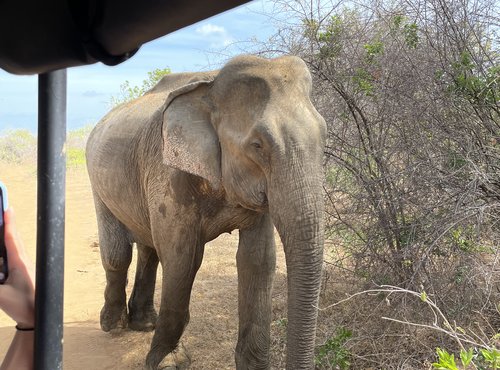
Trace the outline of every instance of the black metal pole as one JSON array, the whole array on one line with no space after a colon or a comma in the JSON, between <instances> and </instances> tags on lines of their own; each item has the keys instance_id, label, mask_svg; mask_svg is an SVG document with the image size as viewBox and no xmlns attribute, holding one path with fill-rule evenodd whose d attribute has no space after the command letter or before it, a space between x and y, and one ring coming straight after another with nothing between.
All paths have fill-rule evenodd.
<instances>
[{"instance_id":1,"label":"black metal pole","mask_svg":"<svg viewBox=\"0 0 500 370\"><path fill-rule=\"evenodd\" d=\"M65 152L66 130L66 89L67 79L66 70L60 70L39 75L38 100L38 177L37 200L37 234L35 316L35 370L53 370L62 369L63 309L64 265L65 190L65 179L66 165Z\"/></svg>"}]
</instances>

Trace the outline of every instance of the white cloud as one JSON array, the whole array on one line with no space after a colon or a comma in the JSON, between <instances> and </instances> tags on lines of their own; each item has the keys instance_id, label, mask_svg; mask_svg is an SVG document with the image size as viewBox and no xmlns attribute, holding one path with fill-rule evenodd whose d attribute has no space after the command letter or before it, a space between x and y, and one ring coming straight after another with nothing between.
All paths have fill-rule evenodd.
<instances>
[{"instance_id":1,"label":"white cloud","mask_svg":"<svg viewBox=\"0 0 500 370\"><path fill-rule=\"evenodd\" d=\"M196 28L196 32L204 36L206 36L216 34L223 35L227 34L226 30L222 27L208 23L209 24L204 24L203 26Z\"/></svg>"},{"instance_id":2,"label":"white cloud","mask_svg":"<svg viewBox=\"0 0 500 370\"><path fill-rule=\"evenodd\" d=\"M228 46L235 41L234 39L224 27L212 24L213 23L207 23L195 29L196 33L200 35L208 41L211 48L224 47Z\"/></svg>"}]
</instances>

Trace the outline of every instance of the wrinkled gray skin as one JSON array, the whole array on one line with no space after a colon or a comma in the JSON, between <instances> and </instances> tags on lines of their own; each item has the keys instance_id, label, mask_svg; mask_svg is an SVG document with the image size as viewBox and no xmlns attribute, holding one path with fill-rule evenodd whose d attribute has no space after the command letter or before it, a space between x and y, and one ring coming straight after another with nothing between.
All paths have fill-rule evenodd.
<instances>
[{"instance_id":1,"label":"wrinkled gray skin","mask_svg":"<svg viewBox=\"0 0 500 370\"><path fill-rule=\"evenodd\" d=\"M310 102L311 77L303 61L292 56L268 60L250 56L233 58L221 71L167 75L143 97L115 108L94 129L87 144L87 163L96 206L102 262L106 272L105 304L101 312L101 325L104 331L127 326L136 330L155 330L145 367L155 370L166 355L175 349L189 319L189 304L192 285L203 256L205 243L225 232L240 229L237 257L239 304L239 335L235 356L237 369L269 369L271 293L275 268L274 224L283 242L286 257L288 287L287 369L312 369L323 247L322 155L326 129L325 122ZM134 288L127 307L125 289L133 242L138 245L138 262ZM153 297L158 260L163 268L161 303L158 316L153 307Z\"/></svg>"}]
</instances>

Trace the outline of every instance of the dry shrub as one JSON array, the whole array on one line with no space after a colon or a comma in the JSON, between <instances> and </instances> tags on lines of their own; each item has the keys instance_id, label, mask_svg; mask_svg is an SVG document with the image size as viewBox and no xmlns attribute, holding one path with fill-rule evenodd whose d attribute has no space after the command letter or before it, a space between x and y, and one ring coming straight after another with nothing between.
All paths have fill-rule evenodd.
<instances>
[{"instance_id":1,"label":"dry shrub","mask_svg":"<svg viewBox=\"0 0 500 370\"><path fill-rule=\"evenodd\" d=\"M318 2L276 0L273 15L281 30L269 41L268 54L290 53L302 57L313 74L313 98L328 127L327 147L325 151L327 222L327 236L331 243L325 250L327 265L321 305L325 307L359 291L389 285L427 294L450 321L487 341L498 331L500 210L500 79L498 44L498 3L491 0L446 1L442 0L364 1L352 3L325 1ZM428 368L438 346L454 350L458 345L445 334L432 329L379 319L384 316L407 322L432 323L432 315L424 303L406 294L361 295L321 312L318 345L331 343L342 326L354 333L343 345L350 350L353 368Z\"/></svg>"},{"instance_id":2,"label":"dry shrub","mask_svg":"<svg viewBox=\"0 0 500 370\"><path fill-rule=\"evenodd\" d=\"M435 359L436 347L445 348L457 354L460 350L460 346L450 333L442 319L436 319L428 304L418 296L392 290L388 293L385 288L368 279L362 278L347 268L348 264L344 259L341 268L337 259L333 260L327 256L318 321L318 346L334 336L339 327L343 327L352 331L352 338L344 344L350 353L351 369L427 369ZM500 317L497 310L499 281L493 265L500 255L493 255L476 256L468 266L468 272L459 284L450 280L456 279L453 270L465 265L466 261L445 259L440 260L441 275L434 274L435 280L440 282L439 289L443 292L441 296L434 294L428 295L440 308L454 329L477 334L477 342L488 342L497 333L500 326ZM466 349L471 346L464 342ZM448 334L438 328L448 330ZM401 321L396 322L385 318Z\"/></svg>"},{"instance_id":3,"label":"dry shrub","mask_svg":"<svg viewBox=\"0 0 500 370\"><path fill-rule=\"evenodd\" d=\"M6 131L0 134L0 160L12 163L32 163L36 161L37 152L36 151L36 138L29 130L12 130L10 131Z\"/></svg>"}]
</instances>

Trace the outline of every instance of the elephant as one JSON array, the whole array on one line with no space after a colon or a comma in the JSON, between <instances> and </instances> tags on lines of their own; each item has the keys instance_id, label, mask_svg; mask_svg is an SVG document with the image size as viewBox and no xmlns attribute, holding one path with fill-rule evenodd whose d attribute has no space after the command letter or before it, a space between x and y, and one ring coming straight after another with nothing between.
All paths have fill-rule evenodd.
<instances>
[{"instance_id":1,"label":"elephant","mask_svg":"<svg viewBox=\"0 0 500 370\"><path fill-rule=\"evenodd\" d=\"M271 59L245 55L232 58L219 71L168 74L143 96L114 108L96 126L89 137L86 149L87 166L96 210L101 257L106 277L103 306L100 317L101 328L105 331L128 327L134 330L154 330L151 346L146 358L146 368L156 370L163 359L178 346L180 338L189 320L189 305L192 286L203 257L205 244L223 233L240 229L237 253L239 334L235 352L236 369L268 369L269 361L272 289L276 263L274 233L276 228L283 245L287 269L287 369L313 369L317 311L322 270L324 237L323 156L327 124L311 103L312 77L306 65L298 56L283 56ZM133 289L127 305L125 288L134 242L137 247L137 268ZM162 281L159 313L155 311L153 300L158 262L162 267Z\"/></svg>"}]
</instances>

